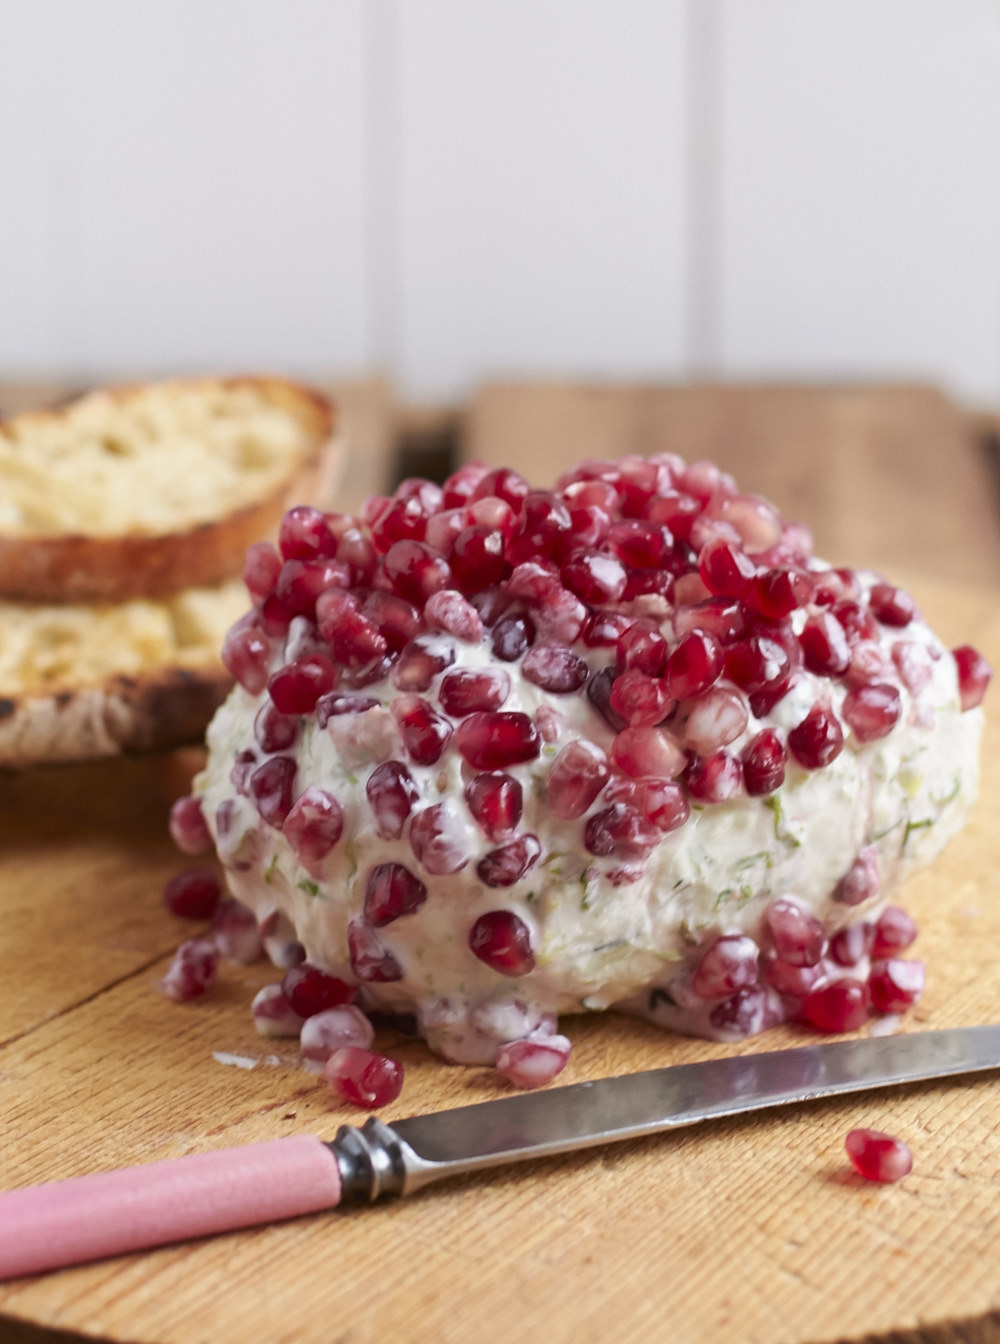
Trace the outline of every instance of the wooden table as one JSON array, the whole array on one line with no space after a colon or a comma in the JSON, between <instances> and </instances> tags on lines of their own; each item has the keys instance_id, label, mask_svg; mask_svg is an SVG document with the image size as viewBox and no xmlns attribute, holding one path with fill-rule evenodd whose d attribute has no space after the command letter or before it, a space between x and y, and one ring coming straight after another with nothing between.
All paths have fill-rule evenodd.
<instances>
[{"instance_id":1,"label":"wooden table","mask_svg":"<svg viewBox=\"0 0 1000 1344\"><path fill-rule=\"evenodd\" d=\"M144 1344L438 1341L460 1344L545 1340L545 1344L623 1344L634 1340L795 1342L880 1338L924 1344L1000 1338L1000 1123L1000 1078L801 1106L778 1116L731 1121L442 1186L406 1201L249 1231L0 1285L0 1340L21 1344L70 1332ZM249 997L276 974L266 966L228 967L206 1001L181 1008L163 999L155 985L188 927L164 914L159 895L166 876L183 866L165 836L166 811L198 762L191 752L0 777L0 1188L302 1131L331 1136L340 1123L360 1120L299 1066L291 1045L258 1038L248 1016ZM929 988L903 1029L1000 1021L1000 903L994 897L1000 858L1000 718L994 713L986 736L982 801L970 825L932 870L909 882L905 898L922 926L917 950L929 963ZM610 1017L569 1021L574 1047L567 1082L732 1052ZM381 1043L407 1066L406 1086L388 1119L503 1094L489 1070L445 1067L416 1042L385 1035ZM1000 664L1000 607L996 589L916 577L912 584L930 619L951 644L970 638ZM869 1187L847 1171L842 1138L856 1124L872 1124L906 1137L915 1152L914 1173L897 1187ZM785 1027L738 1049L750 1052L803 1042L803 1031Z\"/></svg>"}]
</instances>

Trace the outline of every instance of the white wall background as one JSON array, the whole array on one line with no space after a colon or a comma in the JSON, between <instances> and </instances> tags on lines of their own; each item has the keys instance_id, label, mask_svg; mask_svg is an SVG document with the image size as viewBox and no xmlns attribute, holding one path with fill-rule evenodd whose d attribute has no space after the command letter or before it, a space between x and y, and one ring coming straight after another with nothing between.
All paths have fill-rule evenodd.
<instances>
[{"instance_id":1,"label":"white wall background","mask_svg":"<svg viewBox=\"0 0 1000 1344\"><path fill-rule=\"evenodd\" d=\"M458 398L488 376L923 378L940 382L972 402L1000 402L1000 0L413 0L0 0L0 377L271 367L302 373L388 370L408 397Z\"/></svg>"}]
</instances>

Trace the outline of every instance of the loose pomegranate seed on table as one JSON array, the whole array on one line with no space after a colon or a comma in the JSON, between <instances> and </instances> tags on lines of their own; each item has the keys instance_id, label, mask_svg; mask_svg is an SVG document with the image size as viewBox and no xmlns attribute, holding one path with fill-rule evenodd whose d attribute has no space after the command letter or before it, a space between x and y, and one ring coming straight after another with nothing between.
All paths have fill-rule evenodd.
<instances>
[{"instance_id":1,"label":"loose pomegranate seed on table","mask_svg":"<svg viewBox=\"0 0 1000 1344\"><path fill-rule=\"evenodd\" d=\"M219 951L210 939L199 938L186 941L178 948L160 986L164 995L176 1002L189 1002L204 995L215 980L218 967Z\"/></svg>"},{"instance_id":2,"label":"loose pomegranate seed on table","mask_svg":"<svg viewBox=\"0 0 1000 1344\"><path fill-rule=\"evenodd\" d=\"M351 1002L355 994L354 987L306 962L289 969L281 983L282 992L295 1013L305 1020L329 1008Z\"/></svg>"},{"instance_id":3,"label":"loose pomegranate seed on table","mask_svg":"<svg viewBox=\"0 0 1000 1344\"><path fill-rule=\"evenodd\" d=\"M244 905L233 897L227 897L219 902L213 914L211 928L213 941L221 956L226 960L241 964L251 964L261 956L262 948L261 932L254 914Z\"/></svg>"},{"instance_id":4,"label":"loose pomegranate seed on table","mask_svg":"<svg viewBox=\"0 0 1000 1344\"><path fill-rule=\"evenodd\" d=\"M397 1060L354 1046L346 1046L335 1050L325 1063L324 1075L335 1091L344 1099L362 1108L371 1110L387 1106L399 1096L403 1082L403 1067Z\"/></svg>"},{"instance_id":5,"label":"loose pomegranate seed on table","mask_svg":"<svg viewBox=\"0 0 1000 1344\"><path fill-rule=\"evenodd\" d=\"M195 796L187 796L179 799L172 805L169 820L169 830L175 844L184 854L197 855L206 852L212 846L212 837L205 819L201 799Z\"/></svg>"},{"instance_id":6,"label":"loose pomegranate seed on table","mask_svg":"<svg viewBox=\"0 0 1000 1344\"><path fill-rule=\"evenodd\" d=\"M299 1034L300 1050L303 1058L323 1065L336 1050L346 1047L355 1047L365 1050L369 1049L374 1039L374 1025L354 1004L345 1003L324 1009L301 1022Z\"/></svg>"},{"instance_id":7,"label":"loose pomegranate seed on table","mask_svg":"<svg viewBox=\"0 0 1000 1344\"><path fill-rule=\"evenodd\" d=\"M868 1180L885 1183L891 1183L899 1180L911 1172L913 1162L911 1150L906 1143L883 1132L867 1128L858 1128L849 1132L845 1141L845 1147L852 1166L858 1174Z\"/></svg>"},{"instance_id":8,"label":"loose pomegranate seed on table","mask_svg":"<svg viewBox=\"0 0 1000 1344\"><path fill-rule=\"evenodd\" d=\"M221 898L221 887L218 877L210 868L195 868L186 870L169 879L164 889L164 903L171 914L190 919L210 919Z\"/></svg>"}]
</instances>

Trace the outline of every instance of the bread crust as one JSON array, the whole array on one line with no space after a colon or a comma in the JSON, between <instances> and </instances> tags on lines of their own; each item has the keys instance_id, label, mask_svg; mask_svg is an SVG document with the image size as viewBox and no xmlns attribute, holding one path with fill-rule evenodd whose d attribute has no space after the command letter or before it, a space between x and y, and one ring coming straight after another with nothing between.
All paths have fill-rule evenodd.
<instances>
[{"instance_id":1,"label":"bread crust","mask_svg":"<svg viewBox=\"0 0 1000 1344\"><path fill-rule=\"evenodd\" d=\"M260 376L179 380L178 387L250 386L272 402L291 412L304 428L310 441L306 455L290 470L288 481L253 505L183 531L157 535L127 534L115 537L74 536L0 536L0 597L36 602L115 602L138 598L162 598L187 588L210 586L241 573L247 546L274 532L286 508L303 501L327 501L340 467L341 446L334 436L336 419L334 407L318 393L290 381ZM115 400L124 400L137 394L139 387L123 386L110 391ZM37 412L26 418L60 416L62 411Z\"/></svg>"}]
</instances>

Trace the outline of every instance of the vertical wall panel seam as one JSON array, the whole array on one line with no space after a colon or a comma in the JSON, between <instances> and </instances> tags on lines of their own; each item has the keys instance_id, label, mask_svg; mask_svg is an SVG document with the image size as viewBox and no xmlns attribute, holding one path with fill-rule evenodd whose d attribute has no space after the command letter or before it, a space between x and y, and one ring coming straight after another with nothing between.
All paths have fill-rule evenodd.
<instances>
[{"instance_id":1,"label":"vertical wall panel seam","mask_svg":"<svg viewBox=\"0 0 1000 1344\"><path fill-rule=\"evenodd\" d=\"M719 370L721 334L722 145L723 91L721 84L722 0L687 0L686 27L687 99L685 213L685 335L687 371L693 376L715 376Z\"/></svg>"},{"instance_id":2,"label":"vertical wall panel seam","mask_svg":"<svg viewBox=\"0 0 1000 1344\"><path fill-rule=\"evenodd\" d=\"M401 207L401 16L398 0L361 0L363 35L363 154L365 302L367 313L366 342L369 362L375 370L398 376L402 342Z\"/></svg>"}]
</instances>

